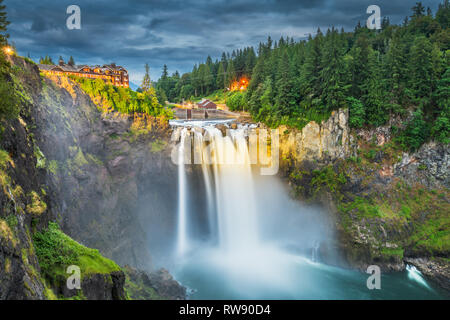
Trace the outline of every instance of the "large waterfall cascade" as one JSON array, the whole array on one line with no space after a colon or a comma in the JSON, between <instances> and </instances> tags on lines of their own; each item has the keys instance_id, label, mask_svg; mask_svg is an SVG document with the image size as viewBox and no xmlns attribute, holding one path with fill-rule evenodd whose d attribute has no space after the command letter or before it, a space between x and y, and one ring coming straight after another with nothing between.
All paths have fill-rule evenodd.
<instances>
[{"instance_id":1,"label":"large waterfall cascade","mask_svg":"<svg viewBox=\"0 0 450 320\"><path fill-rule=\"evenodd\" d=\"M257 213L254 182L248 143L247 127L243 127L233 130L228 130L229 134L224 136L222 132L213 125L205 125L199 122L197 127L180 127L176 129L175 135L179 141L177 152L179 185L178 190L179 197L177 235L177 252L182 255L186 253L189 247L190 226L187 208L187 196L189 192L186 179L187 166L192 165L201 166L205 191L204 199L206 203L208 226L210 235L216 238L218 246L223 250L233 252L255 247L259 241Z\"/></svg>"},{"instance_id":2,"label":"large waterfall cascade","mask_svg":"<svg viewBox=\"0 0 450 320\"><path fill-rule=\"evenodd\" d=\"M366 288L367 274L343 269L324 264L322 256L325 251L329 262L333 254L334 243L333 224L322 209L303 205L290 198L288 189L277 176L261 176L259 166L255 165L249 147L251 127L241 125L225 134L216 125L226 126L230 130L229 121L199 121L181 122L173 121L173 140L176 145L172 153L172 159L178 166L178 208L176 213L173 274L186 286L194 290L193 298L214 299L335 299L349 298L353 299L423 297L434 293L430 287L426 287L427 292L422 292L427 284L411 269L407 275L384 276L382 286L389 289L382 292L371 291Z\"/></svg>"}]
</instances>

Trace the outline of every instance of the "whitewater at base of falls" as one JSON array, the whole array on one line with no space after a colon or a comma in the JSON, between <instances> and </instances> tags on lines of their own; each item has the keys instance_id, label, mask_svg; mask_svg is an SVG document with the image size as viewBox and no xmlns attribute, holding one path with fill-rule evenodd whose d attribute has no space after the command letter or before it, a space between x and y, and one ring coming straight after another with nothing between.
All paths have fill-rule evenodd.
<instances>
[{"instance_id":1,"label":"whitewater at base of falls","mask_svg":"<svg viewBox=\"0 0 450 320\"><path fill-rule=\"evenodd\" d=\"M260 176L259 171L250 165L246 136L247 128L242 126L225 136L214 126L219 123L227 125L228 121L217 121L211 122L192 121L171 123L180 135L178 160L184 159L189 164L179 164L178 170L179 184L176 253L171 271L178 280L193 291L190 299L407 299L440 298L439 294L425 283L426 288L413 271L382 275L382 290L368 290L366 283L369 274L338 268L321 263L321 252L323 248L330 248L334 240L332 224L322 209L303 206L289 197L289 192L277 176ZM192 148L186 143L187 139L192 139ZM187 148L193 152L185 155Z\"/></svg>"}]
</instances>

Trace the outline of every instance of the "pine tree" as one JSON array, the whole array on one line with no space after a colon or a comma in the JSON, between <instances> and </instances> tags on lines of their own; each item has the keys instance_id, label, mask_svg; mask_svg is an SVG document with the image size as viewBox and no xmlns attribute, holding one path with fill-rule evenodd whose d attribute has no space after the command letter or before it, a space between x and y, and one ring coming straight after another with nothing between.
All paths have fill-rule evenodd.
<instances>
[{"instance_id":1,"label":"pine tree","mask_svg":"<svg viewBox=\"0 0 450 320\"><path fill-rule=\"evenodd\" d=\"M329 35L326 37L326 41L324 47L324 53L322 59L322 64L324 67L321 71L321 85L322 99L324 106L324 111L334 110L346 106L346 95L347 87L344 82L345 66L343 58L340 50L336 31L330 31Z\"/></svg>"},{"instance_id":2,"label":"pine tree","mask_svg":"<svg viewBox=\"0 0 450 320\"><path fill-rule=\"evenodd\" d=\"M450 143L450 67L448 67L442 78L438 83L437 89L435 94L435 98L437 105L437 107L435 112L437 116L436 120L433 124L431 131L433 137L434 137L439 141L445 144Z\"/></svg>"},{"instance_id":3,"label":"pine tree","mask_svg":"<svg viewBox=\"0 0 450 320\"><path fill-rule=\"evenodd\" d=\"M369 57L371 53L371 48L368 39L366 35L361 35L357 40L354 46L351 51L351 55L352 57L349 68L351 73L351 85L350 94L354 97L359 99L363 95L367 94L367 82L370 76L370 70L368 69L369 61Z\"/></svg>"},{"instance_id":4,"label":"pine tree","mask_svg":"<svg viewBox=\"0 0 450 320\"><path fill-rule=\"evenodd\" d=\"M165 105L168 98L164 89L160 88L159 89L155 91L156 90L152 87L151 87L148 92L151 95L153 95L153 92L155 92L157 100L161 105Z\"/></svg>"},{"instance_id":5,"label":"pine tree","mask_svg":"<svg viewBox=\"0 0 450 320\"><path fill-rule=\"evenodd\" d=\"M425 121L423 112L421 108L419 108L414 112L412 120L408 124L406 128L405 133L404 140L407 146L413 151L417 150L426 140L428 135L428 127L426 121Z\"/></svg>"},{"instance_id":6,"label":"pine tree","mask_svg":"<svg viewBox=\"0 0 450 320\"><path fill-rule=\"evenodd\" d=\"M40 58L39 63L39 64L54 65L54 63L52 59L52 58L47 55L43 58L43 57Z\"/></svg>"},{"instance_id":7,"label":"pine tree","mask_svg":"<svg viewBox=\"0 0 450 320\"><path fill-rule=\"evenodd\" d=\"M449 0L445 0L444 3L440 4L438 10L436 14L436 19L443 29L449 28L450 24L450 2Z\"/></svg>"},{"instance_id":8,"label":"pine tree","mask_svg":"<svg viewBox=\"0 0 450 320\"><path fill-rule=\"evenodd\" d=\"M231 84L232 83L237 80L234 64L233 60L230 60L228 64L227 70L226 73L226 85L228 88Z\"/></svg>"},{"instance_id":9,"label":"pine tree","mask_svg":"<svg viewBox=\"0 0 450 320\"><path fill-rule=\"evenodd\" d=\"M7 6L3 5L3 0L0 0L0 45L4 45L7 44L7 40L9 37L9 35L7 33L7 28L10 23L7 19L6 7Z\"/></svg>"},{"instance_id":10,"label":"pine tree","mask_svg":"<svg viewBox=\"0 0 450 320\"><path fill-rule=\"evenodd\" d=\"M422 3L420 2L416 2L416 5L412 7L413 13L412 18L416 18L424 16L425 12L425 9Z\"/></svg>"},{"instance_id":11,"label":"pine tree","mask_svg":"<svg viewBox=\"0 0 450 320\"><path fill-rule=\"evenodd\" d=\"M411 75L410 86L413 91L414 96L426 104L429 103L432 92L432 86L433 88L432 80L433 70L432 55L433 47L430 41L424 35L416 38L410 52L409 63L409 71Z\"/></svg>"},{"instance_id":12,"label":"pine tree","mask_svg":"<svg viewBox=\"0 0 450 320\"><path fill-rule=\"evenodd\" d=\"M197 65L194 65L193 70L191 74L192 84L194 88L194 95L197 97L200 91L201 81L200 79Z\"/></svg>"},{"instance_id":13,"label":"pine tree","mask_svg":"<svg viewBox=\"0 0 450 320\"><path fill-rule=\"evenodd\" d=\"M166 80L168 77L168 69L167 65L164 64L163 69L162 75L161 79Z\"/></svg>"},{"instance_id":14,"label":"pine tree","mask_svg":"<svg viewBox=\"0 0 450 320\"><path fill-rule=\"evenodd\" d=\"M75 66L75 61L73 57L71 55L68 63L70 66Z\"/></svg>"},{"instance_id":15,"label":"pine tree","mask_svg":"<svg viewBox=\"0 0 450 320\"><path fill-rule=\"evenodd\" d=\"M145 67L145 74L142 81L141 88L144 93L149 91L152 86L151 82L150 73L150 69L148 64L146 64Z\"/></svg>"},{"instance_id":16,"label":"pine tree","mask_svg":"<svg viewBox=\"0 0 450 320\"><path fill-rule=\"evenodd\" d=\"M321 94L321 84L322 62L322 46L323 36L319 27L316 37L313 39L310 34L307 47L304 67L302 72L304 88L303 87L304 94L313 97L319 97Z\"/></svg>"},{"instance_id":17,"label":"pine tree","mask_svg":"<svg viewBox=\"0 0 450 320\"><path fill-rule=\"evenodd\" d=\"M217 73L216 82L216 87L219 89L225 89L226 87L226 82L225 71L223 62L220 62L219 64L219 68Z\"/></svg>"},{"instance_id":18,"label":"pine tree","mask_svg":"<svg viewBox=\"0 0 450 320\"><path fill-rule=\"evenodd\" d=\"M254 51L253 48L248 48L247 51L245 59L245 65L244 74L248 77L250 77L252 73L256 63L256 59L257 59Z\"/></svg>"},{"instance_id":19,"label":"pine tree","mask_svg":"<svg viewBox=\"0 0 450 320\"><path fill-rule=\"evenodd\" d=\"M404 45L401 40L401 37L397 32L390 41L389 48L386 56L383 74L386 81L386 89L390 95L389 99L394 106L402 104L405 98L404 88L406 87L407 83L407 74L408 76L406 50ZM398 110L398 107L394 108Z\"/></svg>"},{"instance_id":20,"label":"pine tree","mask_svg":"<svg viewBox=\"0 0 450 320\"><path fill-rule=\"evenodd\" d=\"M389 112L390 114L389 106L385 102L386 96L385 98L381 74L381 67L377 57L378 53L372 52L369 57L369 61L367 67L369 70L369 77L366 84L365 93L361 99L365 108L367 123L377 126L382 125L389 119Z\"/></svg>"},{"instance_id":21,"label":"pine tree","mask_svg":"<svg viewBox=\"0 0 450 320\"><path fill-rule=\"evenodd\" d=\"M201 64L198 71L198 74L200 78L200 82L201 94L203 95L208 93L211 85L213 84L213 77L210 70L209 66L205 64Z\"/></svg>"},{"instance_id":22,"label":"pine tree","mask_svg":"<svg viewBox=\"0 0 450 320\"><path fill-rule=\"evenodd\" d=\"M349 104L349 123L350 127L355 128L360 128L364 125L366 112L364 107L361 101L360 100L353 97L349 97L347 100Z\"/></svg>"},{"instance_id":23,"label":"pine tree","mask_svg":"<svg viewBox=\"0 0 450 320\"><path fill-rule=\"evenodd\" d=\"M279 111L282 116L291 114L298 102L294 92L294 80L291 71L292 69L290 65L289 57L286 51L284 51L278 69L276 85L277 90L276 95L276 105Z\"/></svg>"}]
</instances>

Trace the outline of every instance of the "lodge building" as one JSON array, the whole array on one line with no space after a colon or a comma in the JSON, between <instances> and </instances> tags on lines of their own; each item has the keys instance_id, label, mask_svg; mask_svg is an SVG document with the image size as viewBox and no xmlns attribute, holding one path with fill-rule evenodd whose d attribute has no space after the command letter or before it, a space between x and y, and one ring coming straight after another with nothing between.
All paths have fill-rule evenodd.
<instances>
[{"instance_id":1,"label":"lodge building","mask_svg":"<svg viewBox=\"0 0 450 320\"><path fill-rule=\"evenodd\" d=\"M217 109L217 105L211 101L207 99L204 99L197 105L198 109L216 110Z\"/></svg>"},{"instance_id":2,"label":"lodge building","mask_svg":"<svg viewBox=\"0 0 450 320\"><path fill-rule=\"evenodd\" d=\"M42 73L52 75L72 75L85 78L96 79L101 79L110 84L120 87L129 88L129 77L126 69L113 63L108 65L99 66L77 65L66 64L61 58L58 65L51 65L39 64L38 67Z\"/></svg>"}]
</instances>

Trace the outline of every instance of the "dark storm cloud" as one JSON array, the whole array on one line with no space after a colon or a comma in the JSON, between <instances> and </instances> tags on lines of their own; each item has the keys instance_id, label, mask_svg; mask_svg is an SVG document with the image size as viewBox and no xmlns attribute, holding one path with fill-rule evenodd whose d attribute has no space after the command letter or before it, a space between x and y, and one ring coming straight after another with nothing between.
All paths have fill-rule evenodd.
<instances>
[{"instance_id":1,"label":"dark storm cloud","mask_svg":"<svg viewBox=\"0 0 450 320\"><path fill-rule=\"evenodd\" d=\"M190 71L194 63L202 62L208 54L214 58L220 58L221 52L251 45L255 46L269 35L276 39L283 35L300 39L320 27L324 29L331 26L342 27L350 31L360 20L363 24L368 16L365 11L370 4L380 5L383 16L389 16L392 22L399 23L408 15L416 0L391 0L387 1L365 0L148 0L39 0L5 0L11 22L10 31L11 37L22 55L30 54L35 59L48 54L56 59L60 55L66 57L73 55L79 63L89 63L94 64L114 61L127 67L131 72L133 82L140 82L143 66L147 61L150 65L153 79L157 78L160 74L163 64L167 64L172 72L177 69L183 72ZM71 4L80 5L82 13L82 30L68 30L65 23L67 18L66 9ZM425 0L424 5L436 10L440 0Z\"/></svg>"}]
</instances>

